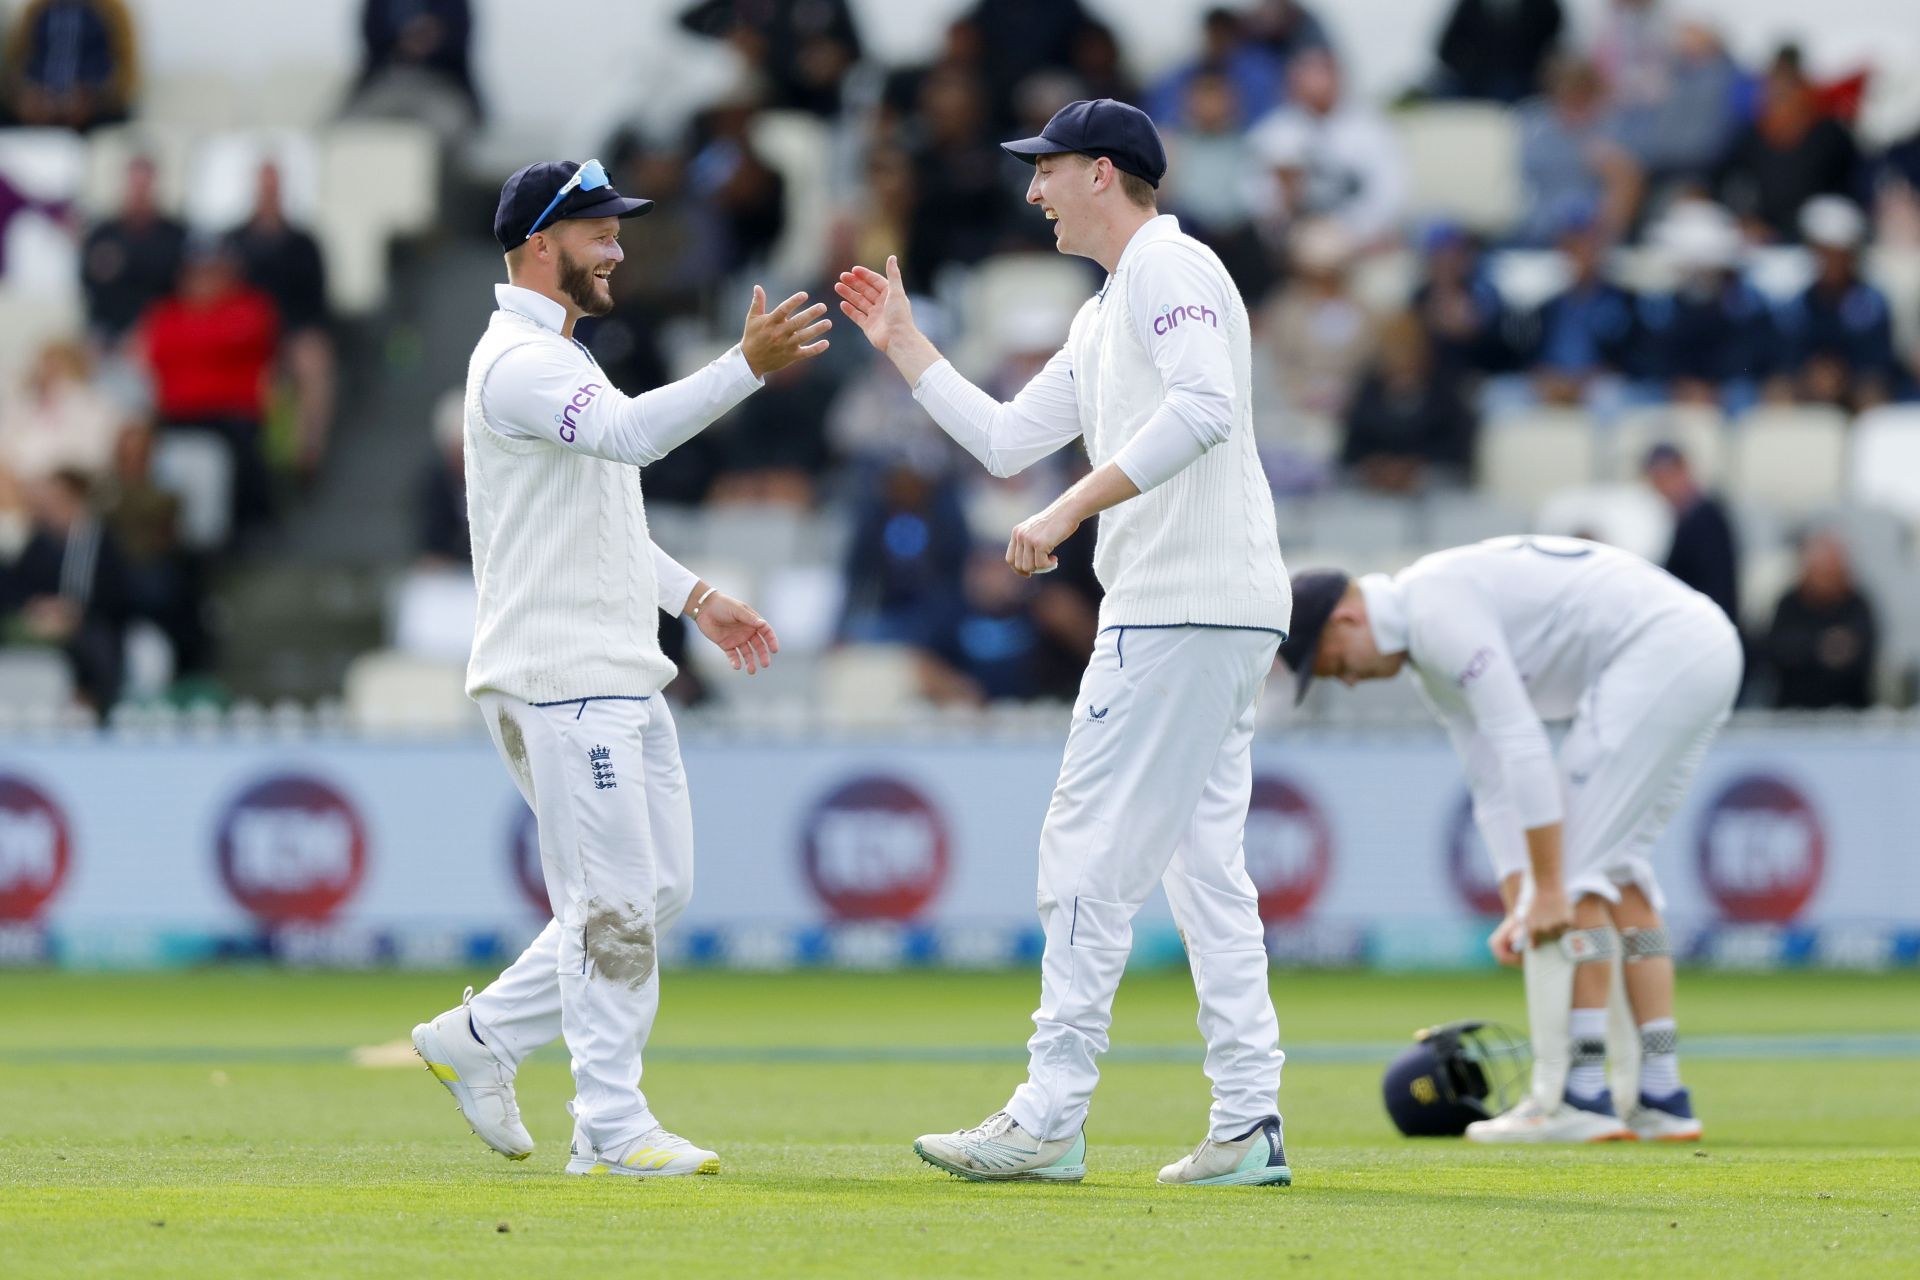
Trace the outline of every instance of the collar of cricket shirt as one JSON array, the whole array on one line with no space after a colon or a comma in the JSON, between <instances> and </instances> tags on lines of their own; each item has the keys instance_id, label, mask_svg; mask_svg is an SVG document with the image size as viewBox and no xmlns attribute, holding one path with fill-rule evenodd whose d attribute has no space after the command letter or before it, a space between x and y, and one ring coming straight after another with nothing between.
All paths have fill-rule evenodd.
<instances>
[{"instance_id":1,"label":"collar of cricket shirt","mask_svg":"<svg viewBox=\"0 0 1920 1280\"><path fill-rule=\"evenodd\" d=\"M558 334L563 331L567 313L563 305L541 293L508 283L496 283L495 288L496 301L499 308L529 319Z\"/></svg>"},{"instance_id":2,"label":"collar of cricket shirt","mask_svg":"<svg viewBox=\"0 0 1920 1280\"><path fill-rule=\"evenodd\" d=\"M1113 284L1125 269L1129 261L1141 247L1154 241L1180 235L1180 227L1176 216L1171 214L1160 214L1144 223L1129 240L1116 264L1115 269L1101 289L1099 297L1103 300Z\"/></svg>"},{"instance_id":3,"label":"collar of cricket shirt","mask_svg":"<svg viewBox=\"0 0 1920 1280\"><path fill-rule=\"evenodd\" d=\"M1403 592L1397 583L1387 575L1375 573L1362 576L1357 583L1366 605L1371 632L1378 651L1384 655L1408 651L1409 624Z\"/></svg>"}]
</instances>

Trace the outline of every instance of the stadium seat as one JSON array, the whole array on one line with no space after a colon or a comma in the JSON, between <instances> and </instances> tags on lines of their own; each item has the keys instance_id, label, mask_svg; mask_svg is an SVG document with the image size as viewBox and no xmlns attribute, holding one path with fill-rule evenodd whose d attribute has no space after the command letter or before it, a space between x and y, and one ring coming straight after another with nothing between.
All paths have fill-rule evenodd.
<instances>
[{"instance_id":1,"label":"stadium seat","mask_svg":"<svg viewBox=\"0 0 1920 1280\"><path fill-rule=\"evenodd\" d=\"M296 224L312 226L319 204L320 165L318 147L309 135L293 132L231 131L205 135L193 149L189 158L187 186L181 217L193 229L219 234L245 221L254 206L259 168L270 160L280 168L282 198L290 219Z\"/></svg>"},{"instance_id":2,"label":"stadium seat","mask_svg":"<svg viewBox=\"0 0 1920 1280\"><path fill-rule=\"evenodd\" d=\"M17 290L9 286L0 287L0 379L11 380L49 339L79 336L82 330L82 318L78 300L71 296L55 297Z\"/></svg>"},{"instance_id":3,"label":"stadium seat","mask_svg":"<svg viewBox=\"0 0 1920 1280\"><path fill-rule=\"evenodd\" d=\"M72 676L67 660L56 650L36 647L0 647L0 714L13 721L45 719L57 715L72 703L74 690Z\"/></svg>"},{"instance_id":4,"label":"stadium seat","mask_svg":"<svg viewBox=\"0 0 1920 1280\"><path fill-rule=\"evenodd\" d=\"M1803 515L1836 502L1842 491L1846 475L1847 429L1845 416L1835 408L1807 407L1761 407L1744 415L1732 428L1727 489L1743 501L1772 506L1787 514Z\"/></svg>"},{"instance_id":5,"label":"stadium seat","mask_svg":"<svg viewBox=\"0 0 1920 1280\"><path fill-rule=\"evenodd\" d=\"M1007 254L986 259L971 273L962 290L955 365L975 376L986 376L1010 349L1009 334L1024 327L1033 328L1039 319L1047 322L1049 332L1057 330L1059 343L1065 340L1068 323L1092 293L1087 270L1059 254ZM1024 317L1024 322L1008 323L1015 314Z\"/></svg>"},{"instance_id":6,"label":"stadium seat","mask_svg":"<svg viewBox=\"0 0 1920 1280\"><path fill-rule=\"evenodd\" d=\"M1571 280L1571 267L1565 256L1556 250L1507 250L1488 256L1487 267L1489 279L1508 307L1517 311L1531 311L1538 308L1565 288Z\"/></svg>"},{"instance_id":7,"label":"stadium seat","mask_svg":"<svg viewBox=\"0 0 1920 1280\"><path fill-rule=\"evenodd\" d=\"M1920 348L1920 248L1889 245L1868 249L1863 266L1863 276L1885 294L1890 305L1897 350L1904 353Z\"/></svg>"},{"instance_id":8,"label":"stadium seat","mask_svg":"<svg viewBox=\"0 0 1920 1280\"><path fill-rule=\"evenodd\" d=\"M403 122L380 121L333 125L321 141L319 203L314 229L327 256L329 300L338 310L358 316L372 312L385 299L388 279L388 246L392 237L417 235L431 227L437 208L440 166L438 141L427 127Z\"/></svg>"},{"instance_id":9,"label":"stadium seat","mask_svg":"<svg viewBox=\"0 0 1920 1280\"><path fill-rule=\"evenodd\" d=\"M145 74L137 113L143 121L203 130L229 129L245 124L250 117L254 95L245 84L224 72L199 70L176 70Z\"/></svg>"},{"instance_id":10,"label":"stadium seat","mask_svg":"<svg viewBox=\"0 0 1920 1280\"><path fill-rule=\"evenodd\" d=\"M1771 303L1777 306L1797 297L1812 283L1817 271L1817 265L1810 251L1801 246L1767 246L1749 250L1743 275L1749 283Z\"/></svg>"},{"instance_id":11,"label":"stadium seat","mask_svg":"<svg viewBox=\"0 0 1920 1280\"><path fill-rule=\"evenodd\" d=\"M1528 513L1491 500L1488 495L1471 491L1434 491L1425 496L1418 519L1424 543L1435 549L1464 545L1494 537L1525 532L1530 524Z\"/></svg>"},{"instance_id":12,"label":"stadium seat","mask_svg":"<svg viewBox=\"0 0 1920 1280\"><path fill-rule=\"evenodd\" d=\"M839 647L821 655L817 687L823 711L829 718L845 722L869 723L899 720L927 705L920 684L920 657L914 649L904 645L860 644Z\"/></svg>"},{"instance_id":13,"label":"stadium seat","mask_svg":"<svg viewBox=\"0 0 1920 1280\"><path fill-rule=\"evenodd\" d=\"M182 545L191 550L216 550L224 546L231 528L233 465L229 447L213 433L190 428L172 428L158 435L151 467L156 485L181 499L180 533Z\"/></svg>"},{"instance_id":14,"label":"stadium seat","mask_svg":"<svg viewBox=\"0 0 1920 1280\"><path fill-rule=\"evenodd\" d=\"M1904 405L1884 407L1863 413L1855 422L1850 491L1856 501L1884 507L1920 526L1920 407Z\"/></svg>"},{"instance_id":15,"label":"stadium seat","mask_svg":"<svg viewBox=\"0 0 1920 1280\"><path fill-rule=\"evenodd\" d=\"M15 128L0 131L0 175L22 193L42 200L65 201L76 199L85 186L90 156L86 142L71 131L47 128Z\"/></svg>"},{"instance_id":16,"label":"stadium seat","mask_svg":"<svg viewBox=\"0 0 1920 1280\"><path fill-rule=\"evenodd\" d=\"M1351 276L1351 285L1354 296L1369 309L1380 314L1391 314L1407 307L1420 280L1421 266L1418 256L1409 250L1396 249L1365 255L1354 264Z\"/></svg>"},{"instance_id":17,"label":"stadium seat","mask_svg":"<svg viewBox=\"0 0 1920 1280\"><path fill-rule=\"evenodd\" d=\"M1478 485L1496 499L1532 512L1551 493L1590 484L1594 474L1594 423L1583 410L1539 408L1490 421L1483 426L1476 469Z\"/></svg>"},{"instance_id":18,"label":"stadium seat","mask_svg":"<svg viewBox=\"0 0 1920 1280\"><path fill-rule=\"evenodd\" d=\"M1339 546L1358 553L1372 555L1389 548L1397 549L1414 542L1415 508L1405 499L1376 494L1335 491L1314 497L1304 502L1306 530L1311 544Z\"/></svg>"},{"instance_id":19,"label":"stadium seat","mask_svg":"<svg viewBox=\"0 0 1920 1280\"><path fill-rule=\"evenodd\" d=\"M1646 246L1616 249L1609 257L1607 272L1609 279L1629 290L1640 293L1658 293L1670 290L1678 283L1678 272L1668 255L1660 248Z\"/></svg>"},{"instance_id":20,"label":"stadium seat","mask_svg":"<svg viewBox=\"0 0 1920 1280\"><path fill-rule=\"evenodd\" d=\"M471 650L477 607L477 592L471 571L463 568L416 568L404 574L391 586L387 609L389 639L395 651L410 656L444 662L466 663Z\"/></svg>"},{"instance_id":21,"label":"stadium seat","mask_svg":"<svg viewBox=\"0 0 1920 1280\"><path fill-rule=\"evenodd\" d=\"M1664 560L1671 544L1673 521L1671 509L1644 484L1614 484L1569 488L1551 495L1540 507L1532 528L1539 533L1590 538L1619 547L1657 563Z\"/></svg>"},{"instance_id":22,"label":"stadium seat","mask_svg":"<svg viewBox=\"0 0 1920 1280\"><path fill-rule=\"evenodd\" d=\"M422 658L392 650L377 650L357 656L347 668L343 685L348 720L361 730L449 732L478 727L476 706L465 694L465 664Z\"/></svg>"},{"instance_id":23,"label":"stadium seat","mask_svg":"<svg viewBox=\"0 0 1920 1280\"><path fill-rule=\"evenodd\" d=\"M1398 114L1393 118L1410 172L1409 209L1416 216L1446 216L1479 230L1498 232L1511 227L1522 211L1518 124L1513 112L1492 104L1449 103L1427 105Z\"/></svg>"},{"instance_id":24,"label":"stadium seat","mask_svg":"<svg viewBox=\"0 0 1920 1280\"><path fill-rule=\"evenodd\" d=\"M755 116L751 125L751 141L755 149L785 180L785 225L769 255L767 269L782 291L808 286L817 281L833 215L833 134L829 125L809 113L798 111L764 111Z\"/></svg>"},{"instance_id":25,"label":"stadium seat","mask_svg":"<svg viewBox=\"0 0 1920 1280\"><path fill-rule=\"evenodd\" d=\"M1765 547L1742 546L1739 575L1740 621L1746 630L1756 635L1764 634L1770 625L1780 599L1796 579L1797 571L1797 554L1790 546L1774 545Z\"/></svg>"},{"instance_id":26,"label":"stadium seat","mask_svg":"<svg viewBox=\"0 0 1920 1280\"><path fill-rule=\"evenodd\" d=\"M1608 433L1606 477L1615 482L1637 481L1646 452L1657 444L1673 444L1686 455L1696 476L1709 488L1716 487L1726 474L1726 422L1718 408L1678 404L1649 407L1629 412L1615 422Z\"/></svg>"},{"instance_id":27,"label":"stadium seat","mask_svg":"<svg viewBox=\"0 0 1920 1280\"><path fill-rule=\"evenodd\" d=\"M193 130L143 121L140 125L109 126L91 132L88 141L89 160L81 199L86 210L96 216L106 216L120 206L128 161L136 154L148 155L155 163L157 192L162 208L178 212L185 198L191 159L198 137Z\"/></svg>"},{"instance_id":28,"label":"stadium seat","mask_svg":"<svg viewBox=\"0 0 1920 1280\"><path fill-rule=\"evenodd\" d=\"M283 64L268 68L262 78L272 91L259 93L252 109L251 120L257 127L316 130L327 124L337 113L345 100L352 81L351 69L336 63Z\"/></svg>"}]
</instances>

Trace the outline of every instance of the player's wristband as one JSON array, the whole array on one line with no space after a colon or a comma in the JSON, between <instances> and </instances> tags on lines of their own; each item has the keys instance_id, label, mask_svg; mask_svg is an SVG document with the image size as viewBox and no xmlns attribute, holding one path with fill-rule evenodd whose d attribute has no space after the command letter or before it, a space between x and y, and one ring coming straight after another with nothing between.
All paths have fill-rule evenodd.
<instances>
[{"instance_id":1,"label":"player's wristband","mask_svg":"<svg viewBox=\"0 0 1920 1280\"><path fill-rule=\"evenodd\" d=\"M717 587L710 586L694 603L689 610L689 617L697 620L701 609L709 598L717 592Z\"/></svg>"}]
</instances>

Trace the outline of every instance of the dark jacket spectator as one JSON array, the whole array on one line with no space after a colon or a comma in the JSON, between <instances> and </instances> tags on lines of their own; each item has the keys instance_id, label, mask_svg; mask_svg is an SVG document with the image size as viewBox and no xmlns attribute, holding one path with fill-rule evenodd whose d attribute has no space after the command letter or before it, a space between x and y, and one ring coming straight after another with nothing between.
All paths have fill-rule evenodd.
<instances>
[{"instance_id":1,"label":"dark jacket spectator","mask_svg":"<svg viewBox=\"0 0 1920 1280\"><path fill-rule=\"evenodd\" d=\"M1456 371L1436 362L1429 339L1416 316L1404 312L1384 322L1379 330L1377 357L1358 387L1345 415L1346 436L1341 458L1367 488L1403 494L1419 490L1435 471L1462 476L1470 463L1474 422Z\"/></svg>"},{"instance_id":2,"label":"dark jacket spectator","mask_svg":"<svg viewBox=\"0 0 1920 1280\"><path fill-rule=\"evenodd\" d=\"M707 110L694 121L690 136L687 188L717 229L721 271L735 271L763 257L775 246L787 222L785 178L756 151L750 138L754 109L744 102L731 102Z\"/></svg>"},{"instance_id":3,"label":"dark jacket spectator","mask_svg":"<svg viewBox=\"0 0 1920 1280\"><path fill-rule=\"evenodd\" d=\"M1635 368L1638 354L1637 301L1633 294L1604 277L1604 246L1592 217L1576 215L1566 222L1558 242L1570 265L1573 278L1563 291L1548 300L1531 319L1531 358L1535 385L1541 397L1551 403L1580 403L1590 382L1596 377L1624 375Z\"/></svg>"},{"instance_id":4,"label":"dark jacket spectator","mask_svg":"<svg viewBox=\"0 0 1920 1280\"><path fill-rule=\"evenodd\" d=\"M1651 449L1642 469L1649 484L1673 508L1675 519L1672 542L1663 567L1677 579L1710 598L1738 625L1738 553L1730 521L1721 502L1700 488L1683 453L1670 444L1660 444Z\"/></svg>"},{"instance_id":5,"label":"dark jacket spectator","mask_svg":"<svg viewBox=\"0 0 1920 1280\"><path fill-rule=\"evenodd\" d=\"M1516 364L1515 326L1503 299L1489 277L1476 243L1456 226L1444 225L1430 228L1424 237L1425 271L1411 301L1432 342L1436 364L1458 373L1493 373L1511 370Z\"/></svg>"},{"instance_id":6,"label":"dark jacket spectator","mask_svg":"<svg viewBox=\"0 0 1920 1280\"><path fill-rule=\"evenodd\" d=\"M1222 77L1231 90L1234 109L1231 127L1241 130L1279 105L1285 96L1285 67L1283 58L1273 50L1248 38L1241 13L1228 7L1214 7L1203 16L1203 50L1196 59L1173 70L1151 88L1141 105L1164 127L1181 120L1185 114L1191 85L1201 76Z\"/></svg>"},{"instance_id":7,"label":"dark jacket spectator","mask_svg":"<svg viewBox=\"0 0 1920 1280\"><path fill-rule=\"evenodd\" d=\"M465 565L472 563L464 464L464 388L455 388L445 392L435 406L433 423L434 455L421 472L418 489L416 553L426 562Z\"/></svg>"},{"instance_id":8,"label":"dark jacket spectator","mask_svg":"<svg viewBox=\"0 0 1920 1280\"><path fill-rule=\"evenodd\" d=\"M1538 91L1542 67L1560 39L1564 18L1559 0L1457 0L1440 37L1437 56L1443 70L1438 87L1445 96L1513 103Z\"/></svg>"},{"instance_id":9,"label":"dark jacket spectator","mask_svg":"<svg viewBox=\"0 0 1920 1280\"><path fill-rule=\"evenodd\" d=\"M61 649L72 667L75 684L92 707L105 711L117 698L124 671L125 569L118 545L88 510L89 487L86 478L75 472L62 472L31 487L32 531L16 560L0 569L0 628L10 641L51 645Z\"/></svg>"},{"instance_id":10,"label":"dark jacket spectator","mask_svg":"<svg viewBox=\"0 0 1920 1280\"><path fill-rule=\"evenodd\" d=\"M1867 225L1859 208L1841 197L1825 196L1810 202L1800 219L1802 230L1817 259L1819 275L1805 291L1778 310L1784 370L1794 381L1798 398L1856 410L1882 403L1891 396L1899 371L1895 353L1891 309L1885 295L1859 275L1857 253Z\"/></svg>"},{"instance_id":11,"label":"dark jacket spectator","mask_svg":"<svg viewBox=\"0 0 1920 1280\"><path fill-rule=\"evenodd\" d=\"M126 119L138 78L138 58L131 21L122 0L30 0L13 24L6 51L6 106L12 121L22 125L72 128L81 131Z\"/></svg>"},{"instance_id":12,"label":"dark jacket spectator","mask_svg":"<svg viewBox=\"0 0 1920 1280\"><path fill-rule=\"evenodd\" d=\"M1717 179L1721 199L1754 230L1783 241L1797 240L1799 213L1809 200L1824 194L1853 196L1859 178L1860 156L1851 134L1841 123L1820 113L1816 92L1793 59L1781 58L1767 76L1759 116L1737 140Z\"/></svg>"},{"instance_id":13,"label":"dark jacket spectator","mask_svg":"<svg viewBox=\"0 0 1920 1280\"><path fill-rule=\"evenodd\" d=\"M155 164L147 156L134 156L128 166L119 214L93 227L85 237L80 258L89 327L98 340L111 344L125 336L151 306L173 292L183 258L187 232L181 223L164 215L157 205Z\"/></svg>"},{"instance_id":14,"label":"dark jacket spectator","mask_svg":"<svg viewBox=\"0 0 1920 1280\"><path fill-rule=\"evenodd\" d=\"M469 0L366 0L361 16L362 64L353 94L357 100L397 83L403 87L410 80L451 90L462 99L476 122L485 115L470 67L473 21Z\"/></svg>"},{"instance_id":15,"label":"dark jacket spectator","mask_svg":"<svg viewBox=\"0 0 1920 1280\"><path fill-rule=\"evenodd\" d=\"M205 672L212 656L203 614L204 602L203 566L180 546L181 499L155 484L152 473L153 432L142 423L122 431L116 443L113 469L101 490L100 515L122 554L125 566L125 604L128 617L148 619L164 633L172 648L176 674Z\"/></svg>"},{"instance_id":16,"label":"dark jacket spectator","mask_svg":"<svg viewBox=\"0 0 1920 1280\"><path fill-rule=\"evenodd\" d=\"M1864 708L1873 703L1872 688L1877 642L1877 625L1873 608L1854 582L1844 544L1831 533L1815 533L1802 546L1800 577L1780 600L1761 646L1762 659L1775 680L1774 704L1780 708L1814 709L1837 707Z\"/></svg>"},{"instance_id":17,"label":"dark jacket spectator","mask_svg":"<svg viewBox=\"0 0 1920 1280\"><path fill-rule=\"evenodd\" d=\"M963 574L971 543L964 513L951 481L931 478L906 464L878 473L857 504L847 566L846 602L839 630L843 641L906 644L934 653L951 652L953 631L962 613Z\"/></svg>"},{"instance_id":18,"label":"dark jacket spectator","mask_svg":"<svg viewBox=\"0 0 1920 1280\"><path fill-rule=\"evenodd\" d=\"M843 81L863 55L855 18L846 0L699 0L680 14L680 26L694 33L727 41L767 79L768 107L798 109L824 118L839 114Z\"/></svg>"},{"instance_id":19,"label":"dark jacket spectator","mask_svg":"<svg viewBox=\"0 0 1920 1280\"><path fill-rule=\"evenodd\" d=\"M907 255L903 262L909 289L928 290L943 266L955 263L973 265L999 247L1008 224L1020 210L1003 179L1003 155L990 128L989 104L979 81L952 68L935 68L921 81L917 136L910 141L916 196L909 224Z\"/></svg>"}]
</instances>

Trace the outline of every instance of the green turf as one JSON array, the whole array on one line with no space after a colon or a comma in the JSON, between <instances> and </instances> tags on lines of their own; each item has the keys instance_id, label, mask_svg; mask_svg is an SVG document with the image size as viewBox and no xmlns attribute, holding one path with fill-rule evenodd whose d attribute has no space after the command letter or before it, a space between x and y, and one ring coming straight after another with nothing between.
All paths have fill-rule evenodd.
<instances>
[{"instance_id":1,"label":"green turf","mask_svg":"<svg viewBox=\"0 0 1920 1280\"><path fill-rule=\"evenodd\" d=\"M1707 1146L1514 1151L1399 1140L1385 1123L1367 1050L1422 1023L1473 1012L1519 1021L1519 983L1507 977L1276 976L1285 1040L1302 1050L1283 1086L1293 1189L1168 1190L1152 1174L1201 1136L1206 1098L1184 974L1130 974L1115 1014L1115 1052L1090 1120L1089 1180L1080 1186L984 1186L947 1179L913 1159L913 1135L972 1123L999 1105L1018 1076L1033 975L671 975L646 1086L665 1121L724 1153L722 1177L646 1183L565 1178L565 1059L545 1053L522 1071L521 1101L542 1149L518 1166L481 1149L424 1071L356 1069L344 1057L350 1046L393 1039L456 997L463 975L309 975L229 971L179 976L0 974L0 1277L163 1276L662 1276L1235 1275L1914 1275L1920 1262L1920 1101L1913 1057L1710 1056L1714 1036L1908 1034L1920 1029L1920 977L1690 975L1683 986L1683 1032L1701 1047L1684 1065L1710 1129Z\"/></svg>"}]
</instances>

